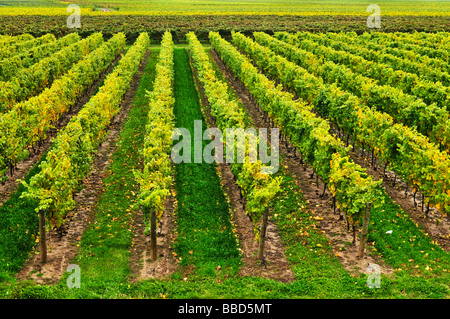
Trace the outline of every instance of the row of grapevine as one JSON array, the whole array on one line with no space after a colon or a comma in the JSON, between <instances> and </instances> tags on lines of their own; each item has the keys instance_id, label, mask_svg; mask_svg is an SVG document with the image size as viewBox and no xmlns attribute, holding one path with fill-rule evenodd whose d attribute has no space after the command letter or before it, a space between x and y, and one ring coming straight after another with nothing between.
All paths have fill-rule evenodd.
<instances>
[{"instance_id":1,"label":"row of grapevine","mask_svg":"<svg viewBox=\"0 0 450 319\"><path fill-rule=\"evenodd\" d=\"M450 54L449 50L446 50L441 47L432 48L422 45L418 44L409 37L404 37L398 33L385 33L382 32L378 33L365 33L360 36L369 41L373 40L388 47L401 49L414 52L415 54L419 54L423 56L428 56L429 58L442 60L447 63L450 61ZM356 34L350 33L351 36L356 36Z\"/></svg>"},{"instance_id":2,"label":"row of grapevine","mask_svg":"<svg viewBox=\"0 0 450 319\"><path fill-rule=\"evenodd\" d=\"M347 154L349 149L344 146L343 142L330 134L330 126L326 121L312 113L310 104L300 99L294 101L292 94L283 91L281 87L276 85L254 67L249 60L245 57L232 45L220 37L218 33L210 32L210 42L223 60L242 81L263 110L271 116L291 142L302 154L303 160L312 166L316 172L328 186L338 206L353 225L360 223L369 203L376 205L381 203L379 194L381 181L374 181L372 177L367 175L361 167L350 160Z\"/></svg>"},{"instance_id":3,"label":"row of grapevine","mask_svg":"<svg viewBox=\"0 0 450 319\"><path fill-rule=\"evenodd\" d=\"M375 79L379 84L392 86L400 89L406 93L417 96L429 105L436 103L438 107L450 108L450 93L447 87L441 84L421 79L415 74L405 72L400 70L396 70L386 65L367 60L362 57L340 49L342 44L340 42L330 39L325 36L306 33L289 34L285 32L275 33L275 37L283 41L294 45L330 60L338 64L344 64L356 73Z\"/></svg>"},{"instance_id":4,"label":"row of grapevine","mask_svg":"<svg viewBox=\"0 0 450 319\"><path fill-rule=\"evenodd\" d=\"M429 204L435 206L438 210L450 211L450 159L448 154L442 152L424 136L403 125L394 123L393 118L384 113L379 112L364 105L358 98L351 94L343 91L334 85L321 85L318 89L318 94L304 95L310 97L307 101L311 103L320 114L330 119L338 126L363 145L368 145L385 164L389 163L394 171L416 189L420 190L427 198ZM256 63L263 61L269 61L275 54L267 48L260 45L247 38L246 42L241 42L240 49L255 58ZM302 78L294 80L297 86L295 90L309 92L318 82L308 82ZM278 64L278 69L290 61L285 60L285 64ZM266 62L265 67L270 66L270 63Z\"/></svg>"},{"instance_id":5,"label":"row of grapevine","mask_svg":"<svg viewBox=\"0 0 450 319\"><path fill-rule=\"evenodd\" d=\"M450 74L441 70L433 68L426 64L426 60L422 59L420 62L416 62L384 52L382 47L375 44L371 44L370 42L363 42L364 46L357 38L352 38L343 33L335 34L337 33L329 33L325 35L339 43L339 48L346 51L360 56L367 60L384 64L396 70L402 70L405 72L416 74L420 77L428 80L432 82L440 82L447 87L450 83Z\"/></svg>"},{"instance_id":6,"label":"row of grapevine","mask_svg":"<svg viewBox=\"0 0 450 319\"><path fill-rule=\"evenodd\" d=\"M50 33L38 38L33 38L27 41L18 42L12 43L6 47L2 48L0 52L0 60L11 57L22 52L30 49L36 46L56 41L56 39L54 35Z\"/></svg>"},{"instance_id":7,"label":"row of grapevine","mask_svg":"<svg viewBox=\"0 0 450 319\"><path fill-rule=\"evenodd\" d=\"M22 196L35 199L39 202L36 210L42 217L47 210L51 226L59 227L63 224L67 213L74 208L73 193L77 185L90 171L96 150L106 133L107 128L113 116L119 111L123 95L129 88L132 78L137 71L140 63L149 46L149 38L147 33L142 33L111 73L106 78L98 93L91 98L77 115L73 117L65 128L59 132L45 161L40 164L41 172L30 179L29 183L22 182L26 189ZM45 242L44 236L41 232L41 242ZM123 37L122 33L119 38Z\"/></svg>"},{"instance_id":8,"label":"row of grapevine","mask_svg":"<svg viewBox=\"0 0 450 319\"><path fill-rule=\"evenodd\" d=\"M103 37L101 33L95 33L89 37L62 49L51 56L44 59L28 68L20 70L10 81L1 83L0 96L0 112L11 109L15 104L25 100L39 93L56 79L69 70L72 65L100 46L103 42Z\"/></svg>"},{"instance_id":9,"label":"row of grapevine","mask_svg":"<svg viewBox=\"0 0 450 319\"><path fill-rule=\"evenodd\" d=\"M370 33L366 33L354 38L349 37L349 40L353 43L358 43L365 46L370 49L375 50L380 50L384 53L390 54L399 58L422 64L430 68L436 68L448 73L450 70L450 66L448 63L448 51L446 55L443 50L435 50L428 48L422 49L422 47L417 45L410 45L394 41L387 38L372 38ZM430 56L428 55L440 55L443 58Z\"/></svg>"},{"instance_id":10,"label":"row of grapevine","mask_svg":"<svg viewBox=\"0 0 450 319\"><path fill-rule=\"evenodd\" d=\"M58 51L67 46L79 41L81 37L76 33L71 33L53 42L47 43L33 48L20 54L14 56L10 58L1 60L0 63L0 81L8 81L22 69L27 68L38 62L44 58Z\"/></svg>"},{"instance_id":11,"label":"row of grapevine","mask_svg":"<svg viewBox=\"0 0 450 319\"><path fill-rule=\"evenodd\" d=\"M410 34L408 33L397 32L395 34L396 38L404 43L418 45L422 47L431 49L449 51L450 47L449 34L446 32L438 32L434 33L422 32L414 32Z\"/></svg>"},{"instance_id":12,"label":"row of grapevine","mask_svg":"<svg viewBox=\"0 0 450 319\"><path fill-rule=\"evenodd\" d=\"M174 129L174 121L173 106L175 102L173 95L173 89L174 67L173 54L174 46L171 33L167 31L163 36L161 44L161 50L159 56L159 60L156 66L156 76L153 86L154 90L149 93L149 109L143 150L144 168L142 172L135 172L135 177L140 186L138 201L143 208L146 215L151 215L151 223L146 228L150 230L151 236L151 258L156 261L156 228L163 214L166 199L169 194L172 183L172 167L170 158L172 142L172 133Z\"/></svg>"},{"instance_id":13,"label":"row of grapevine","mask_svg":"<svg viewBox=\"0 0 450 319\"><path fill-rule=\"evenodd\" d=\"M204 89L205 95L208 100L211 113L215 118L219 129L224 133L228 129L239 129L232 142L236 146L233 152L240 147L245 147L245 145L236 145L240 142L245 143L245 133L246 125L244 119L244 114L240 108L238 100L228 94L228 84L218 79L216 75L211 62L201 43L200 43L193 32L187 34L187 38L194 65L198 73L199 79ZM250 160L250 150L247 151L243 163L231 163L231 170L235 177L238 184L247 200L246 205L246 211L253 221L256 240L260 240L260 250L258 254L259 258L263 256L265 232L269 210L273 199L280 190L280 185L282 181L281 177L274 177L270 174L261 173L263 164L260 159L253 161ZM223 140L224 144L230 143L230 138L224 135ZM258 144L258 139L256 135L254 139Z\"/></svg>"},{"instance_id":14,"label":"row of grapevine","mask_svg":"<svg viewBox=\"0 0 450 319\"><path fill-rule=\"evenodd\" d=\"M442 146L447 152L450 151L450 119L447 111L434 105L428 105L415 97L404 93L400 90L386 85L378 85L375 80L362 75L353 73L347 66L340 64L336 64L332 61L328 61L312 53L276 39L264 33L256 32L254 34L256 42L268 47L277 54L285 57L300 67L291 66L291 74L297 74L298 79L300 68L305 74L304 68L315 76L322 79L329 84L336 83L341 88L356 95L367 105L380 111L391 115L395 121L416 129L420 133L430 138L432 142ZM291 81L287 78L286 83L295 85L295 81Z\"/></svg>"},{"instance_id":15,"label":"row of grapevine","mask_svg":"<svg viewBox=\"0 0 450 319\"><path fill-rule=\"evenodd\" d=\"M28 41L35 39L33 38L35 37L30 34L25 33L15 36L5 35L1 35L0 40L0 48L5 49L9 46Z\"/></svg>"},{"instance_id":16,"label":"row of grapevine","mask_svg":"<svg viewBox=\"0 0 450 319\"><path fill-rule=\"evenodd\" d=\"M92 85L107 68L115 58L124 48L126 40L124 33L118 33L96 50L92 52L74 66L62 77L54 81L51 87L44 90L41 94L15 105L9 112L0 114L0 174L4 173L8 167L12 168L20 161L29 156L29 147L33 146L39 141L45 138L48 131L53 126L63 113L67 112L88 87Z\"/></svg>"}]
</instances>

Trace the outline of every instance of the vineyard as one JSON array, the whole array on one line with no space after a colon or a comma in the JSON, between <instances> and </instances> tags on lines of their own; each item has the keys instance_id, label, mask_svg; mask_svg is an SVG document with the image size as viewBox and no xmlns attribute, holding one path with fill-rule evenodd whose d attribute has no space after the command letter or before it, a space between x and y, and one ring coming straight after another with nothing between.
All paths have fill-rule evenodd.
<instances>
[{"instance_id":1,"label":"vineyard","mask_svg":"<svg viewBox=\"0 0 450 319\"><path fill-rule=\"evenodd\" d=\"M0 298L446 298L450 298L450 35L446 32L425 33L379 32L261 32L216 31L186 32L180 41L180 32L167 30L157 35L144 31L131 33L91 29L89 34L73 32L57 35L52 32L0 35Z\"/></svg>"}]
</instances>

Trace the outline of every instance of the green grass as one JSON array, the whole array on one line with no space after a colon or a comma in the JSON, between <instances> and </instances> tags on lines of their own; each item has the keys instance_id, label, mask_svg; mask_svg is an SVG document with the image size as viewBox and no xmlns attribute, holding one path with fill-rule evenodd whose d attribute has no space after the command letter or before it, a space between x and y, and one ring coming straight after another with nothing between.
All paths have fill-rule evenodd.
<instances>
[{"instance_id":1,"label":"green grass","mask_svg":"<svg viewBox=\"0 0 450 319\"><path fill-rule=\"evenodd\" d=\"M181 163L175 165L175 187L178 204L177 214L178 237L174 246L183 266L193 265L198 273L215 275L216 269L220 264L223 270L229 269L235 272L240 262L236 239L232 231L232 226L230 220L230 210L221 187L216 164L200 163ZM176 101L174 108L174 112L176 119L176 127L189 129L193 138L194 136L194 120L202 120L204 132L206 126L200 106L199 98L195 86L189 62L189 57L186 49L175 49L174 55L175 63L174 67L175 71L174 93ZM192 160L194 148L194 138L192 139ZM207 140L202 142L203 147L207 144Z\"/></svg>"},{"instance_id":2,"label":"green grass","mask_svg":"<svg viewBox=\"0 0 450 319\"><path fill-rule=\"evenodd\" d=\"M431 238L426 234L421 226L413 221L408 213L402 210L400 206L394 202L387 194L384 194L384 204L377 208L373 209L371 216L370 230L368 240L374 242L374 246L379 254L393 267L407 270L412 273L421 273L427 276L436 276L440 277L441 284L450 287L450 255L437 245L433 243ZM385 234L388 230L392 230L392 234Z\"/></svg>"},{"instance_id":3,"label":"green grass","mask_svg":"<svg viewBox=\"0 0 450 319\"><path fill-rule=\"evenodd\" d=\"M4 6L21 7L60 7L64 6L64 4L57 1L47 0L0 0L0 5Z\"/></svg>"}]
</instances>

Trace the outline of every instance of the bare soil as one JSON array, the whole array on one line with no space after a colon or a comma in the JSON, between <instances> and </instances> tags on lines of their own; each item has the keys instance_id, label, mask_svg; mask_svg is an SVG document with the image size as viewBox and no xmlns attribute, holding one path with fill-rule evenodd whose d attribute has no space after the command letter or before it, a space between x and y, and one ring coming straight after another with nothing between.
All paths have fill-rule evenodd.
<instances>
[{"instance_id":1,"label":"bare soil","mask_svg":"<svg viewBox=\"0 0 450 319\"><path fill-rule=\"evenodd\" d=\"M269 219L266 231L266 239L265 243L264 256L262 260L257 259L258 243L255 239L254 228L253 223L250 219L245 210L245 198L241 196L241 191L239 187L236 183L235 178L231 171L229 163L218 163L218 173L227 196L232 214L232 220L240 242L243 264L240 270L240 275L245 276L258 276L272 279L283 282L291 282L295 279L285 254L285 250L278 232L276 225ZM191 60L191 65L193 72L196 85L201 97L205 119L210 127L215 124L215 119L210 113L209 103L206 96L202 85L198 78L198 74Z\"/></svg>"},{"instance_id":2,"label":"bare soil","mask_svg":"<svg viewBox=\"0 0 450 319\"><path fill-rule=\"evenodd\" d=\"M258 243L255 239L255 235L253 231L253 223L245 212L245 199L240 195L241 190L235 181L232 173L228 164L223 163L218 165L218 172L228 196L230 207L233 213L233 222L240 242L242 255L243 265L240 269L240 275L245 276L255 276L273 279L285 283L292 282L295 278L285 255L285 250L278 232L276 225L269 219L267 224L264 254L263 260L257 259Z\"/></svg>"},{"instance_id":3,"label":"bare soil","mask_svg":"<svg viewBox=\"0 0 450 319\"><path fill-rule=\"evenodd\" d=\"M111 157L116 148L116 143L119 137L122 125L127 117L128 112L132 105L134 95L147 62L150 55L149 50L140 65L139 69L133 78L129 89L124 95L119 113L114 116L112 120L107 134L96 154L90 175L82 181L83 189L74 195L74 199L77 205L75 209L68 214L62 237L55 228L47 232L48 262L42 265L39 260L39 246L21 271L17 276L19 280L31 279L39 283L56 284L64 273L77 252L77 243L80 241L84 231L94 216L98 200L103 191L102 181L106 174L107 169L111 162Z\"/></svg>"},{"instance_id":4,"label":"bare soil","mask_svg":"<svg viewBox=\"0 0 450 319\"><path fill-rule=\"evenodd\" d=\"M175 239L176 236L175 231L176 227L174 221L174 215L176 208L175 190L172 188L170 196L167 197L163 214L159 223L157 234L157 261L151 261L150 236L145 234L146 222L142 210L139 211L134 221L134 235L131 253L131 281L134 282L141 280L152 279L161 279L170 276L177 268L178 261L172 253L173 251L171 244Z\"/></svg>"},{"instance_id":5,"label":"bare soil","mask_svg":"<svg viewBox=\"0 0 450 319\"><path fill-rule=\"evenodd\" d=\"M323 182L315 177L311 177L313 173L312 168L302 163L293 146L285 140L279 144L279 148L281 163L293 177L309 204L310 208L314 215L323 219L318 222L318 227L327 237L330 241L335 254L346 269L351 273L366 273L368 264L376 264L380 266L380 271L385 274L392 274L392 269L386 265L379 257L370 255L366 252L363 258L358 258L358 244L352 245L353 238L352 233L347 230L347 223L341 219L338 211L334 212L332 208L332 198L328 191L322 196L324 186ZM263 112L254 100L244 85L221 60L217 53L211 49L211 55L230 85L237 94L240 100L255 123L255 127L264 128L271 128L275 126L264 116ZM366 250L370 250L370 245L366 245Z\"/></svg>"}]
</instances>

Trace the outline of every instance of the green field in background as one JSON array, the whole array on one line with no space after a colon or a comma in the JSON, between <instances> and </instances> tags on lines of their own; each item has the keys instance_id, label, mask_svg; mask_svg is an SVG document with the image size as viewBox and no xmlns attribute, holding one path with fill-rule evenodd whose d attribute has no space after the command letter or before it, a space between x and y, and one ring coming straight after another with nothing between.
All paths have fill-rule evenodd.
<instances>
[{"instance_id":1,"label":"green field in background","mask_svg":"<svg viewBox=\"0 0 450 319\"><path fill-rule=\"evenodd\" d=\"M82 14L148 14L153 15L184 14L259 14L320 15L324 14L367 15L367 6L373 2L381 7L381 14L388 15L449 15L450 9L450 2L442 0L432 0L428 1L418 0L396 0L392 1L386 0L371 1L367 0L346 0L342 1L332 0L292 0L288 1L278 0L248 0L244 1L234 0L140 0L136 1L114 0L110 1L102 0L68 0L64 1L50 0L0 0L0 15L14 15L27 14L52 15L67 14L66 7L72 2L82 7Z\"/></svg>"}]
</instances>

